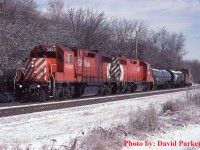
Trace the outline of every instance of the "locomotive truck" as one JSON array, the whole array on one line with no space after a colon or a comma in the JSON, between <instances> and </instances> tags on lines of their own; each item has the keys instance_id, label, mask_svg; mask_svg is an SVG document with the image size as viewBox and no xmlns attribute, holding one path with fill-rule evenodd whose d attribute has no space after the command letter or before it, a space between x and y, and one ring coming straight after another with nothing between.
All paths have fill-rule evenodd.
<instances>
[{"instance_id":1,"label":"locomotive truck","mask_svg":"<svg viewBox=\"0 0 200 150\"><path fill-rule=\"evenodd\" d=\"M150 64L144 61L126 58L126 56L111 56L103 52L96 50L86 50L57 45L40 45L33 48L30 53L29 57L26 62L24 68L18 68L16 72L15 81L16 98L20 101L30 101L34 100L41 101L45 101L49 99L59 99L95 95L104 95L116 93L128 93L133 92L138 89L145 91L160 87L165 88L185 86L191 84L189 71L185 68L184 72L180 70L176 71L152 69Z\"/></svg>"}]
</instances>

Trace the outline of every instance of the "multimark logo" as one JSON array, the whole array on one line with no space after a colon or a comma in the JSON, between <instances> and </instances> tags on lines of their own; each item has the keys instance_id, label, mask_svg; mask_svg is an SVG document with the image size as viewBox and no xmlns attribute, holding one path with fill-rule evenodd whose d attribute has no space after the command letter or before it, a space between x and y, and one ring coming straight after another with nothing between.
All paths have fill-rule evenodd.
<instances>
[{"instance_id":1,"label":"multimark logo","mask_svg":"<svg viewBox=\"0 0 200 150\"><path fill-rule=\"evenodd\" d=\"M123 67L120 67L119 59L116 57L112 57L112 61L109 72L111 79L116 80L120 80L122 75L122 69L121 68Z\"/></svg>"}]
</instances>

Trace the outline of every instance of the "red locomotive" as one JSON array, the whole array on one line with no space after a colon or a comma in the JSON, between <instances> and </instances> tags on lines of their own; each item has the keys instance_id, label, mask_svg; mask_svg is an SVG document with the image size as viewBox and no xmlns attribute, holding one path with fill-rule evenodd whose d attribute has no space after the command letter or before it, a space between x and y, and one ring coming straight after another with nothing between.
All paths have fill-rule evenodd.
<instances>
[{"instance_id":1,"label":"red locomotive","mask_svg":"<svg viewBox=\"0 0 200 150\"><path fill-rule=\"evenodd\" d=\"M96 94L103 95L114 93L127 92L131 92L135 91L138 87L142 87L144 89L152 89L154 80L152 74L151 65L145 62L138 60L128 59L124 56L110 56L105 53L94 50L85 50L74 48L64 47L56 45L45 45L43 46L37 46L30 52L30 56L25 65L25 69L18 69L15 80L16 85L15 87L17 95L17 99L22 100L28 100L35 99L39 101L44 101L50 97L57 98L74 97L78 97L86 95L92 95Z\"/></svg>"}]
</instances>

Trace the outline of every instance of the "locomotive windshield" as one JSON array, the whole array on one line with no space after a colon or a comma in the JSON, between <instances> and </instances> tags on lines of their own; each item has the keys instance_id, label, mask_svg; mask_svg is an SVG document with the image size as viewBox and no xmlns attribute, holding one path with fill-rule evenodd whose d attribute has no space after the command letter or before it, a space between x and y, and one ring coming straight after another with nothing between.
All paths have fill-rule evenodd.
<instances>
[{"instance_id":1,"label":"locomotive windshield","mask_svg":"<svg viewBox=\"0 0 200 150\"><path fill-rule=\"evenodd\" d=\"M47 52L43 51L45 52L37 52L31 53L30 57L33 58L56 58L56 56L55 52Z\"/></svg>"},{"instance_id":2,"label":"locomotive windshield","mask_svg":"<svg viewBox=\"0 0 200 150\"><path fill-rule=\"evenodd\" d=\"M54 46L46 46L40 45L36 47L35 48L31 53L30 56L32 58L56 58L56 47Z\"/></svg>"}]
</instances>

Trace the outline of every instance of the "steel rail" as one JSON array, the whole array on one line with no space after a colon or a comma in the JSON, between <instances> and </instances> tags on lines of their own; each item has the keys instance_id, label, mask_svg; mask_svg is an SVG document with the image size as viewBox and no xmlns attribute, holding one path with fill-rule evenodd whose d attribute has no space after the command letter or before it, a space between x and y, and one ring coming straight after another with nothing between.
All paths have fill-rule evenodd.
<instances>
[{"instance_id":1,"label":"steel rail","mask_svg":"<svg viewBox=\"0 0 200 150\"><path fill-rule=\"evenodd\" d=\"M183 88L168 90L164 90L147 92L135 93L120 95L116 95L100 97L87 98L77 99L68 100L64 101L54 102L41 103L25 105L12 106L8 107L0 107L0 117L14 116L15 115L25 114L37 112L53 110L67 108L80 106L96 104L109 102L118 101L136 98L150 96L177 92L190 90L200 88L200 87L192 87L188 88Z\"/></svg>"}]
</instances>

